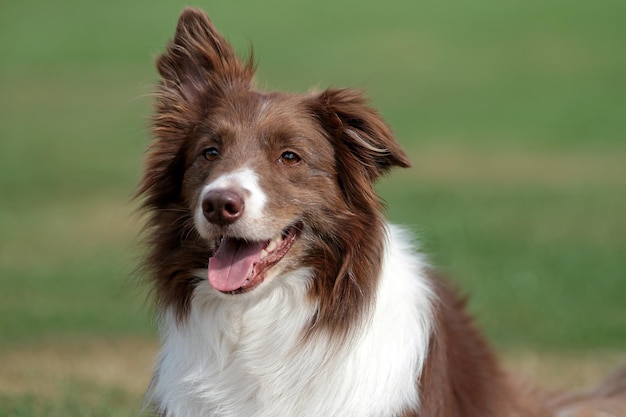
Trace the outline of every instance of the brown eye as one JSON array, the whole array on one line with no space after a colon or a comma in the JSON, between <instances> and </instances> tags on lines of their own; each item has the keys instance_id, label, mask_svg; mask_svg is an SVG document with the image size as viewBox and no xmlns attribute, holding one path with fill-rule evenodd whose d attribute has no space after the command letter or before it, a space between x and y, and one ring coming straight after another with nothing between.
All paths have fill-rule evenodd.
<instances>
[{"instance_id":1,"label":"brown eye","mask_svg":"<svg viewBox=\"0 0 626 417\"><path fill-rule=\"evenodd\" d=\"M206 160L210 161L214 161L218 159L219 155L219 153L218 149L214 147L211 147L204 150L203 151L203 156Z\"/></svg>"},{"instance_id":2,"label":"brown eye","mask_svg":"<svg viewBox=\"0 0 626 417\"><path fill-rule=\"evenodd\" d=\"M291 151L287 151L282 153L279 159L279 162L284 165L294 165L301 161L301 159L299 155Z\"/></svg>"}]
</instances>

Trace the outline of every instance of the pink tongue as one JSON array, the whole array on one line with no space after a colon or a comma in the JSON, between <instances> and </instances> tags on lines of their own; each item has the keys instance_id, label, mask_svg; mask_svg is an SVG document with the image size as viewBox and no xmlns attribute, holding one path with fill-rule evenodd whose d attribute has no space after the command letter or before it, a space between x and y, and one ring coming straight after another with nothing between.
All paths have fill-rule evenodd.
<instances>
[{"instance_id":1,"label":"pink tongue","mask_svg":"<svg viewBox=\"0 0 626 417\"><path fill-rule=\"evenodd\" d=\"M213 256L209 259L208 272L208 279L210 284L216 289L223 292L227 292L236 290L242 287L249 276L250 276L255 263L259 261L261 257L261 252L264 248L264 242L248 242L238 239L228 238L224 238L220 246Z\"/></svg>"}]
</instances>

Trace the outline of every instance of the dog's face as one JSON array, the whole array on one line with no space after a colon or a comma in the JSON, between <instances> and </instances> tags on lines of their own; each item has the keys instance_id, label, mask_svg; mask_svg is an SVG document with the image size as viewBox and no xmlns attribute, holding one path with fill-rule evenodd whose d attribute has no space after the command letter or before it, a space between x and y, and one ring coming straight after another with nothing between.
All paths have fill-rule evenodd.
<instances>
[{"instance_id":1,"label":"dog's face","mask_svg":"<svg viewBox=\"0 0 626 417\"><path fill-rule=\"evenodd\" d=\"M297 268L307 268L314 271L310 295L328 299L328 315L337 314L330 305L346 312L351 298L368 298L376 284L375 277L379 270L382 227L381 207L372 183L392 166L408 166L409 162L385 123L358 92L342 88L304 94L270 93L256 90L253 85L254 65L241 61L202 11L187 9L181 15L174 39L156 64L162 78L158 91L153 130L155 137L150 149L140 194L144 196L144 206L150 213L152 251L148 260L156 274L157 293L162 302L185 308L197 281L188 271L206 268L209 282L218 292L233 295L253 292L258 287L280 280L284 273Z\"/></svg>"},{"instance_id":2,"label":"dog's face","mask_svg":"<svg viewBox=\"0 0 626 417\"><path fill-rule=\"evenodd\" d=\"M189 140L192 145L186 152L185 170L182 182L182 194L192 212L196 230L213 248L208 267L208 281L217 290L233 294L248 292L272 277L299 264L296 259L306 252L306 243L301 239L303 231L309 232L313 219L328 216L319 211L332 207L344 209L345 203L336 186L333 147L310 112L306 97L243 91L224 98L209 110L206 118L200 121Z\"/></svg>"}]
</instances>

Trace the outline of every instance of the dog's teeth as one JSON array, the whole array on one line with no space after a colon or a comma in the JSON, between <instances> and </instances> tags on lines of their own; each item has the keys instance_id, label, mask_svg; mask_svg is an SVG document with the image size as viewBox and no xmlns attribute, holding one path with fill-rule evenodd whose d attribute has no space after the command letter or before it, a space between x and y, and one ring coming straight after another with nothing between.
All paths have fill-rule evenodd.
<instances>
[{"instance_id":1,"label":"dog's teeth","mask_svg":"<svg viewBox=\"0 0 626 417\"><path fill-rule=\"evenodd\" d=\"M267 256L267 252L266 250L262 250L261 253L261 258L263 258Z\"/></svg>"},{"instance_id":2,"label":"dog's teeth","mask_svg":"<svg viewBox=\"0 0 626 417\"><path fill-rule=\"evenodd\" d=\"M265 250L268 252L271 252L275 250L277 246L275 240L271 240L267 246Z\"/></svg>"}]
</instances>

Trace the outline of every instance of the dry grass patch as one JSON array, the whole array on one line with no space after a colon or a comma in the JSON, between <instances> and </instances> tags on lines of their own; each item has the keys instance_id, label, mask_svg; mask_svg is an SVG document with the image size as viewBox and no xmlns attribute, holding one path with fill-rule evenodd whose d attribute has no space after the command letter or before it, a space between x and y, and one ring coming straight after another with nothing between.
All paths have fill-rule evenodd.
<instances>
[{"instance_id":1,"label":"dry grass patch","mask_svg":"<svg viewBox=\"0 0 626 417\"><path fill-rule=\"evenodd\" d=\"M619 366L626 364L626 352L596 352L585 354L560 354L552 353L512 352L504 355L503 361L507 369L538 384L543 387L556 390L563 389L567 390L584 388L595 385L608 375Z\"/></svg>"},{"instance_id":2,"label":"dry grass patch","mask_svg":"<svg viewBox=\"0 0 626 417\"><path fill-rule=\"evenodd\" d=\"M0 396L31 395L37 398L56 398L66 394L62 391L69 386L85 386L92 390L116 390L139 399L147 388L158 347L154 340L125 338L112 340L98 339L48 342L36 346L14 347L0 353ZM504 365L517 374L522 375L544 387L554 389L571 389L595 384L626 359L626 354L615 352L597 353L585 355L515 352L504 354Z\"/></svg>"},{"instance_id":3,"label":"dry grass patch","mask_svg":"<svg viewBox=\"0 0 626 417\"><path fill-rule=\"evenodd\" d=\"M63 394L62 390L69 385L83 385L103 389L119 390L136 397L144 393L149 383L152 366L157 350L157 344L151 340L135 339L118 339L114 340L94 339L89 340L54 342L47 342L37 346L18 347L3 351L0 355L0 395L19 395L30 394L40 397L53 398Z\"/></svg>"}]
</instances>

